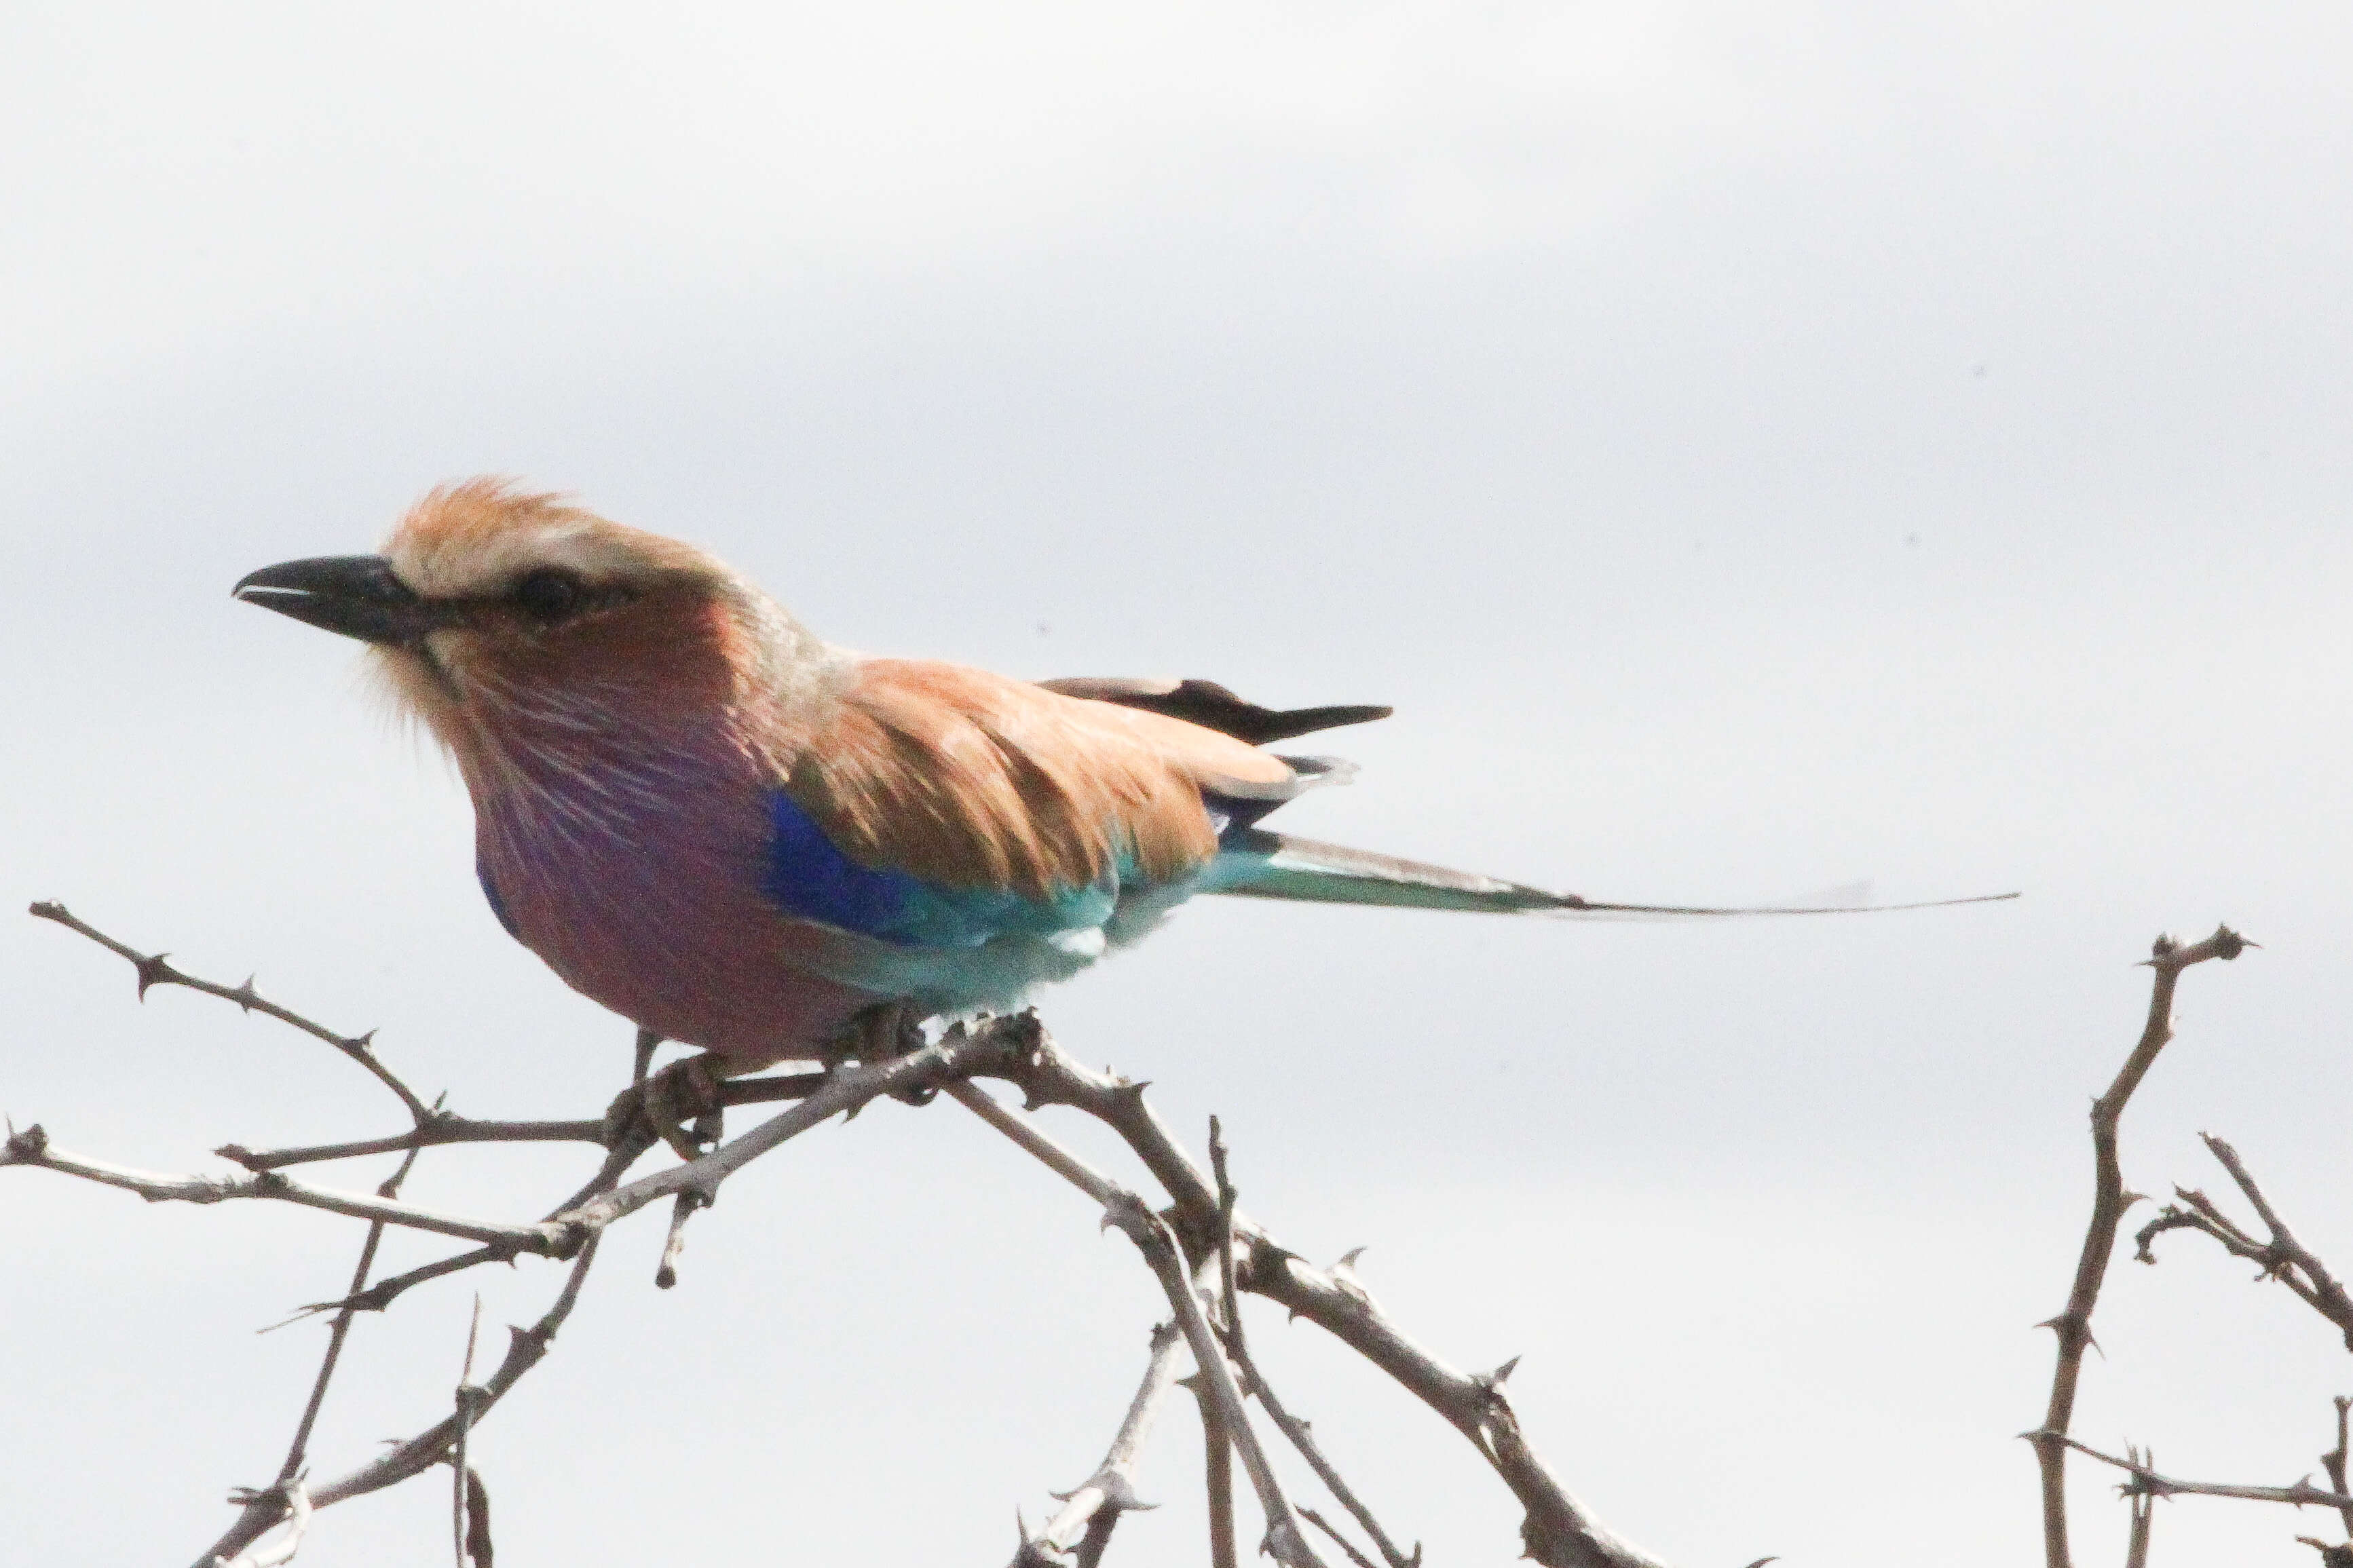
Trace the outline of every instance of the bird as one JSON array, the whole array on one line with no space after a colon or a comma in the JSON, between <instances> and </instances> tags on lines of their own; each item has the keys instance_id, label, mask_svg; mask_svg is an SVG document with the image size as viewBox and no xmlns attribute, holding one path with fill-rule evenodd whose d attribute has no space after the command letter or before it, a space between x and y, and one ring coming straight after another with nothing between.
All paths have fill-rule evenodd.
<instances>
[{"instance_id":1,"label":"bird","mask_svg":"<svg viewBox=\"0 0 2353 1568\"><path fill-rule=\"evenodd\" d=\"M480 478L438 486L402 516L378 554L309 557L255 570L234 585L233 597L368 644L383 684L453 758L475 809L476 876L496 921L569 986L659 1038L700 1049L662 1089L665 1107L710 1102L714 1081L786 1061L877 1053L926 1020L1005 1011L1147 935L1188 899L1209 894L1512 915L1767 913L1612 903L1269 831L1261 819L1308 791L1347 782L1350 763L1264 748L1298 736L1389 717L1380 705L1268 710L1206 679L1018 679L955 664L868 655L826 641L714 554L501 479ZM684 1154L675 1115L655 1125Z\"/></svg>"}]
</instances>

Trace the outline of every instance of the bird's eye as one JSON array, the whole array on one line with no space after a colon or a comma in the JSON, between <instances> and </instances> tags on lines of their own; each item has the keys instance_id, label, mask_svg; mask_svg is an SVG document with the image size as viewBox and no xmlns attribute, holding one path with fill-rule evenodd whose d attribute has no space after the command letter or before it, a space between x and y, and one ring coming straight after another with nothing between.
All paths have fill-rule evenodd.
<instances>
[{"instance_id":1,"label":"bird's eye","mask_svg":"<svg viewBox=\"0 0 2353 1568\"><path fill-rule=\"evenodd\" d=\"M585 595L581 583L571 574L555 569L541 569L525 575L512 591L513 600L532 616L551 623L565 618L579 607Z\"/></svg>"}]
</instances>

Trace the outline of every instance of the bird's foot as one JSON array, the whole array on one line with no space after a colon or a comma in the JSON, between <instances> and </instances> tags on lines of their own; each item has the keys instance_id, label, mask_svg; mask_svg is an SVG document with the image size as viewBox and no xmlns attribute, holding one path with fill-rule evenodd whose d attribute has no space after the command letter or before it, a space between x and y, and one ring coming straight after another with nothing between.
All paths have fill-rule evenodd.
<instances>
[{"instance_id":1,"label":"bird's foot","mask_svg":"<svg viewBox=\"0 0 2353 1568\"><path fill-rule=\"evenodd\" d=\"M828 1068L849 1061L886 1061L923 1047L924 1041L922 1026L924 1016L914 1005L903 1000L875 1004L858 1014L828 1045L823 1057ZM893 1097L912 1104L925 1104L937 1091L923 1089L896 1091Z\"/></svg>"},{"instance_id":2,"label":"bird's foot","mask_svg":"<svg viewBox=\"0 0 2353 1568\"><path fill-rule=\"evenodd\" d=\"M718 1119L722 1107L719 1082L726 1075L709 1052L674 1061L617 1095L605 1115L603 1131L607 1147L613 1147L634 1128L645 1127L686 1162L699 1158L718 1137Z\"/></svg>"}]
</instances>

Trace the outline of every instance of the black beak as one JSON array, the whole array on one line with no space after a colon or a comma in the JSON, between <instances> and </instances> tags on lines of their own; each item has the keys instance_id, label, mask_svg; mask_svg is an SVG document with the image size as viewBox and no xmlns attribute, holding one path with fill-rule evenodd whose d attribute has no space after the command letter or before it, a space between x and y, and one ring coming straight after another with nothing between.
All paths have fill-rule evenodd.
<instances>
[{"instance_id":1,"label":"black beak","mask_svg":"<svg viewBox=\"0 0 2353 1568\"><path fill-rule=\"evenodd\" d=\"M331 631L380 645L414 645L443 621L435 605L420 598L396 576L388 562L379 556L339 556L292 560L253 572L237 584L232 595Z\"/></svg>"}]
</instances>

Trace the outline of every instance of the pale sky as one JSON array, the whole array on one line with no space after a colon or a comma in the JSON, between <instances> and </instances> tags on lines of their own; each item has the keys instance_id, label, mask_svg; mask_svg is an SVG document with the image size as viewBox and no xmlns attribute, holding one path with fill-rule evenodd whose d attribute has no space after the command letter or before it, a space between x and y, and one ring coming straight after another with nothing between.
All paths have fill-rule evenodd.
<instances>
[{"instance_id":1,"label":"pale sky","mask_svg":"<svg viewBox=\"0 0 2353 1568\"><path fill-rule=\"evenodd\" d=\"M1511 1388L1537 1447L1607 1523L1678 1566L2033 1561L2033 1426L2090 1188L2084 1113L2138 1029L2149 937L2232 921L2265 948L2185 980L2178 1041L2126 1124L2128 1183L2226 1187L2194 1133L2231 1137L2323 1257L2353 1270L2339 1128L2353 1099L2348 617L2353 20L2337 6L1387 5L705 7L690 19L611 5L166 7L0 5L0 649L16 743L0 753L1 1110L77 1151L160 1170L216 1169L208 1149L397 1131L382 1091L313 1044L184 994L135 1005L119 961L7 909L54 897L118 935L377 1037L388 1061L474 1115L586 1115L626 1073L628 1035L501 934L473 887L468 808L453 775L372 705L351 647L228 601L239 575L281 557L364 550L432 482L498 470L719 551L836 641L1040 675L1196 674L1271 702L1392 701L1395 720L1324 741L1365 771L1284 814L1288 828L1616 899L1754 902L1866 879L1888 900L2024 889L2016 904L1847 920L1602 926L1204 901L1138 951L1039 1000L1068 1047L1143 1079L1188 1139L1225 1117L1248 1209L1318 1259L1345 1252L1410 1332L1461 1366L1525 1357ZM678 1290L652 1289L659 1215L620 1230L567 1333L476 1440L510 1562L994 1561L1101 1457L1164 1307L1129 1247L1044 1172L946 1102L880 1108L758 1165L694 1225ZM12 1171L0 1230L8 1405L0 1496L22 1562L187 1562L277 1462L314 1364L319 1330L249 1332L341 1288L359 1227L269 1205L188 1209ZM2313 1470L2353 1371L2321 1320L2192 1237L2115 1268L2076 1429L2197 1477L2280 1485ZM1255 1340L1338 1460L1434 1565L1511 1559L1518 1514L1461 1439L1310 1329L1271 1312ZM334 1475L447 1407L472 1296L453 1281L360 1325L314 1448ZM2161 1509L2154 1563L2307 1563L2320 1517L2190 1498ZM1201 1561L1198 1429L1170 1412L1111 1561L1141 1568ZM320 1516L303 1565L427 1561L442 1548L447 1489L428 1480ZM575 1184L583 1154L430 1155L409 1193L436 1206L519 1218ZM2080 1560L2118 1560L2123 1510L2078 1468ZM555 1270L476 1276L492 1323L535 1317Z\"/></svg>"}]
</instances>

